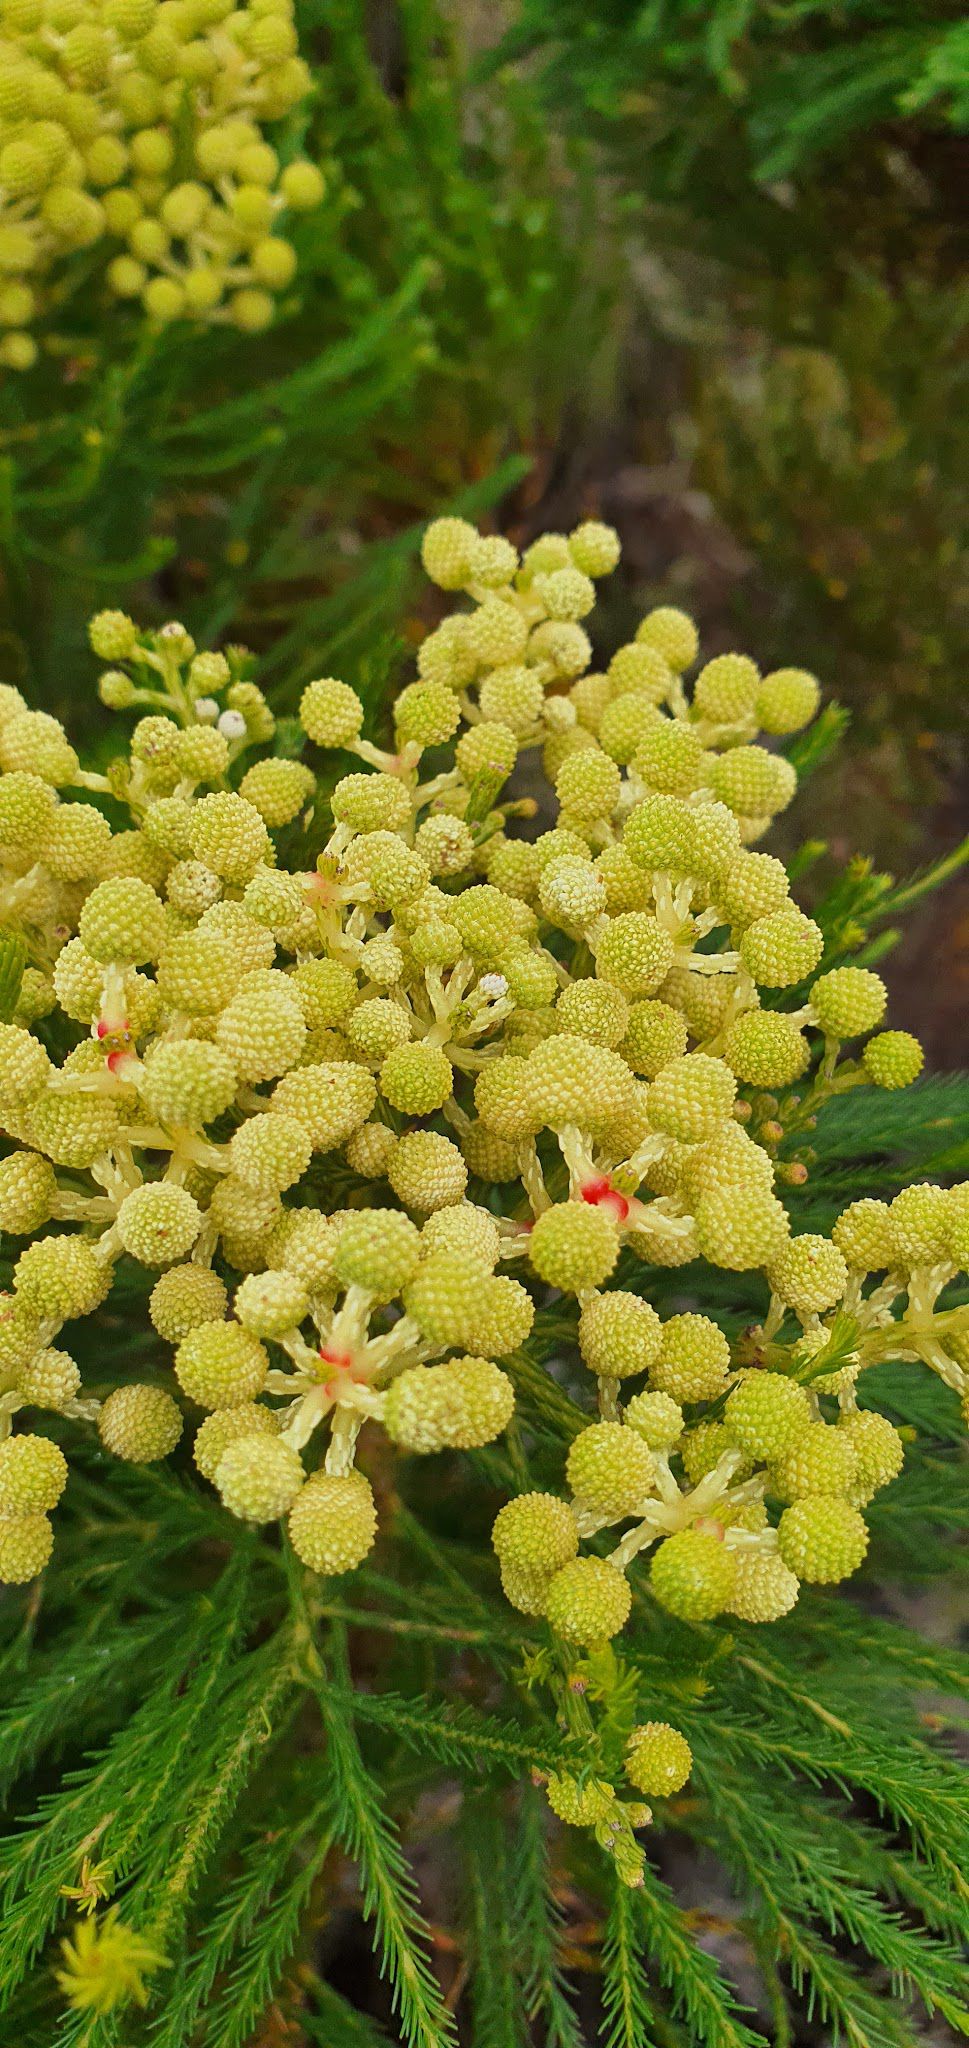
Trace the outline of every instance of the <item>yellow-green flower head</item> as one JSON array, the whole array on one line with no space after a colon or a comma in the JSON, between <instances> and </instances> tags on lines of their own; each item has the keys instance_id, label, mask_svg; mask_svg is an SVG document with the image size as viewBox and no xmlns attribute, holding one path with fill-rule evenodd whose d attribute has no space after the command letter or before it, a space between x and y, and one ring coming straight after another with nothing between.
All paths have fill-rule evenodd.
<instances>
[{"instance_id":1,"label":"yellow-green flower head","mask_svg":"<svg viewBox=\"0 0 969 2048\"><path fill-rule=\"evenodd\" d=\"M41 1512L0 1517L0 1584L18 1585L26 1583L38 1576L48 1562L53 1546L53 1529L48 1516Z\"/></svg>"},{"instance_id":2,"label":"yellow-green flower head","mask_svg":"<svg viewBox=\"0 0 969 2048\"><path fill-rule=\"evenodd\" d=\"M156 1462L168 1456L178 1442L182 1432L182 1416L177 1403L164 1389L142 1384L125 1384L115 1389L104 1402L98 1415L98 1429L102 1444L115 1456L129 1462L142 1463Z\"/></svg>"},{"instance_id":3,"label":"yellow-green flower head","mask_svg":"<svg viewBox=\"0 0 969 2048\"><path fill-rule=\"evenodd\" d=\"M789 1503L810 1496L829 1495L848 1497L853 1495L859 1478L859 1460L849 1434L842 1428L831 1426L822 1422L813 1422L792 1446L778 1458L771 1458L770 1493Z\"/></svg>"},{"instance_id":4,"label":"yellow-green flower head","mask_svg":"<svg viewBox=\"0 0 969 2048\"><path fill-rule=\"evenodd\" d=\"M622 1519L641 1511L652 1488L655 1462L640 1433L614 1421L600 1421L589 1426L576 1437L569 1451L566 1468L568 1483L580 1507L602 1516L608 1523Z\"/></svg>"},{"instance_id":5,"label":"yellow-green flower head","mask_svg":"<svg viewBox=\"0 0 969 2048\"><path fill-rule=\"evenodd\" d=\"M863 1273L879 1271L892 1266L900 1257L889 1204L866 1197L849 1205L836 1220L832 1229L832 1239L852 1270Z\"/></svg>"},{"instance_id":6,"label":"yellow-green flower head","mask_svg":"<svg viewBox=\"0 0 969 2048\"><path fill-rule=\"evenodd\" d=\"M297 1497L288 1517L289 1536L297 1557L313 1571L331 1576L357 1567L371 1550L378 1526L372 1490L365 1476L356 1470L345 1475L313 1474Z\"/></svg>"},{"instance_id":7,"label":"yellow-green flower head","mask_svg":"<svg viewBox=\"0 0 969 2048\"><path fill-rule=\"evenodd\" d=\"M772 735L786 735L800 730L815 717L820 701L820 687L815 677L805 670L794 668L784 668L772 672L760 681L754 705L757 722L764 731Z\"/></svg>"},{"instance_id":8,"label":"yellow-green flower head","mask_svg":"<svg viewBox=\"0 0 969 2048\"><path fill-rule=\"evenodd\" d=\"M784 1245L767 1272L771 1288L785 1304L802 1317L824 1312L833 1307L842 1299L848 1281L848 1270L843 1254L837 1245L816 1234L808 1233L791 1239Z\"/></svg>"},{"instance_id":9,"label":"yellow-green flower head","mask_svg":"<svg viewBox=\"0 0 969 2048\"><path fill-rule=\"evenodd\" d=\"M911 1034L901 1031L882 1032L869 1041L862 1056L864 1068L868 1077L876 1086L891 1090L909 1086L918 1077L924 1063L924 1054L918 1040Z\"/></svg>"},{"instance_id":10,"label":"yellow-green flower head","mask_svg":"<svg viewBox=\"0 0 969 2048\"><path fill-rule=\"evenodd\" d=\"M799 1580L820 1584L837 1583L853 1574L864 1560L868 1546L868 1530L860 1512L844 1500L827 1494L798 1500L782 1514L778 1528L778 1545L782 1561Z\"/></svg>"},{"instance_id":11,"label":"yellow-green flower head","mask_svg":"<svg viewBox=\"0 0 969 2048\"><path fill-rule=\"evenodd\" d=\"M734 1590L736 1572L735 1553L726 1547L720 1535L697 1529L684 1529L664 1540L655 1552L650 1573L650 1587L656 1599L674 1615L687 1620L708 1620L719 1614L728 1606Z\"/></svg>"},{"instance_id":12,"label":"yellow-green flower head","mask_svg":"<svg viewBox=\"0 0 969 2048\"><path fill-rule=\"evenodd\" d=\"M681 1404L716 1399L724 1390L730 1365L730 1351L727 1339L712 1320L693 1311L671 1317L662 1325L657 1356L648 1361L650 1386Z\"/></svg>"},{"instance_id":13,"label":"yellow-green flower head","mask_svg":"<svg viewBox=\"0 0 969 2048\"><path fill-rule=\"evenodd\" d=\"M667 1394L656 1391L644 1391L632 1397L623 1410L625 1425L640 1435L650 1450L668 1453L679 1443L684 1427L683 1408Z\"/></svg>"},{"instance_id":14,"label":"yellow-green flower head","mask_svg":"<svg viewBox=\"0 0 969 2048\"><path fill-rule=\"evenodd\" d=\"M735 1553L736 1563L735 1583L727 1611L741 1620L754 1623L766 1623L780 1618L791 1610L796 1603L800 1588L800 1581L778 1553L740 1550Z\"/></svg>"},{"instance_id":15,"label":"yellow-green flower head","mask_svg":"<svg viewBox=\"0 0 969 2048\"><path fill-rule=\"evenodd\" d=\"M548 1591L545 1612L554 1632L570 1645L590 1648L608 1641L623 1628L630 1613L632 1594L627 1578L609 1562L593 1557L576 1557L553 1576Z\"/></svg>"},{"instance_id":16,"label":"yellow-green flower head","mask_svg":"<svg viewBox=\"0 0 969 2048\"><path fill-rule=\"evenodd\" d=\"M208 1321L194 1327L180 1343L175 1356L175 1374L181 1388L188 1398L209 1409L232 1407L254 1400L264 1386L269 1360L262 1343L249 1331L235 1323Z\"/></svg>"},{"instance_id":17,"label":"yellow-green flower head","mask_svg":"<svg viewBox=\"0 0 969 2048\"><path fill-rule=\"evenodd\" d=\"M636 642L657 650L675 671L680 673L692 665L699 651L699 637L694 623L687 613L673 607L664 606L655 608L641 621L636 634Z\"/></svg>"},{"instance_id":18,"label":"yellow-green flower head","mask_svg":"<svg viewBox=\"0 0 969 2048\"><path fill-rule=\"evenodd\" d=\"M863 1504L901 1472L904 1461L904 1445L901 1435L888 1418L873 1410L857 1410L841 1418L837 1432L849 1445L857 1464L856 1483L852 1493L853 1505Z\"/></svg>"},{"instance_id":19,"label":"yellow-green flower head","mask_svg":"<svg viewBox=\"0 0 969 2048\"><path fill-rule=\"evenodd\" d=\"M58 1235L35 1240L21 1255L14 1269L14 1282L18 1297L40 1318L64 1321L91 1313L104 1298L110 1285L110 1273L87 1242L75 1236Z\"/></svg>"},{"instance_id":20,"label":"yellow-green flower head","mask_svg":"<svg viewBox=\"0 0 969 2048\"><path fill-rule=\"evenodd\" d=\"M882 978L867 969L845 967L832 970L817 979L812 986L810 1000L817 1023L824 1032L838 1038L854 1037L873 1030L883 1017L887 1002L887 991Z\"/></svg>"},{"instance_id":21,"label":"yellow-green flower head","mask_svg":"<svg viewBox=\"0 0 969 2048\"><path fill-rule=\"evenodd\" d=\"M724 1038L724 1060L738 1078L757 1088L781 1088L802 1077L810 1061L810 1045L793 1018L781 1012L754 1009L745 1012L729 1025Z\"/></svg>"},{"instance_id":22,"label":"yellow-green flower head","mask_svg":"<svg viewBox=\"0 0 969 2048\"><path fill-rule=\"evenodd\" d=\"M271 1099L273 1110L294 1118L307 1131L315 1151L327 1152L344 1143L369 1117L376 1103L377 1089L373 1076L363 1068L344 1061L315 1063L298 1069L278 1082Z\"/></svg>"},{"instance_id":23,"label":"yellow-green flower head","mask_svg":"<svg viewBox=\"0 0 969 2048\"><path fill-rule=\"evenodd\" d=\"M438 1365L413 1367L401 1374L388 1390L384 1415L385 1428L392 1439L406 1449L424 1454L447 1448L473 1448L492 1442L506 1428L514 1409L514 1389L506 1374L487 1358L463 1355Z\"/></svg>"},{"instance_id":24,"label":"yellow-green flower head","mask_svg":"<svg viewBox=\"0 0 969 2048\"><path fill-rule=\"evenodd\" d=\"M58 1446L46 1438L32 1434L9 1436L0 1445L0 1516L21 1516L47 1513L57 1505L67 1480L68 1465Z\"/></svg>"},{"instance_id":25,"label":"yellow-green flower head","mask_svg":"<svg viewBox=\"0 0 969 2048\"><path fill-rule=\"evenodd\" d=\"M753 1371L747 1375L728 1397L724 1418L728 1431L735 1442L752 1457L772 1461L793 1448L809 1429L812 1422L810 1401L804 1388L776 1373Z\"/></svg>"},{"instance_id":26,"label":"yellow-green flower head","mask_svg":"<svg viewBox=\"0 0 969 2048\"><path fill-rule=\"evenodd\" d=\"M653 1721L634 1727L626 1745L626 1774L633 1787L648 1797L667 1797L682 1789L690 1776L693 1760L689 1744L683 1736L668 1723Z\"/></svg>"},{"instance_id":27,"label":"yellow-green flower head","mask_svg":"<svg viewBox=\"0 0 969 2048\"><path fill-rule=\"evenodd\" d=\"M467 1187L468 1173L466 1164L457 1146L451 1140L432 1132L416 1131L403 1137L394 1147L387 1164L387 1176L394 1191L405 1207L426 1214L462 1201Z\"/></svg>"},{"instance_id":28,"label":"yellow-green flower head","mask_svg":"<svg viewBox=\"0 0 969 2048\"><path fill-rule=\"evenodd\" d=\"M305 1475L299 1453L288 1444L271 1434L246 1432L227 1444L215 1470L214 1479L225 1506L240 1519L260 1523L277 1520L292 1509L304 1485Z\"/></svg>"},{"instance_id":29,"label":"yellow-green flower head","mask_svg":"<svg viewBox=\"0 0 969 2048\"><path fill-rule=\"evenodd\" d=\"M236 1291L234 1306L236 1318L244 1327L261 1339L279 1338L297 1329L309 1311L308 1292L298 1277L290 1272L268 1270L247 1276Z\"/></svg>"},{"instance_id":30,"label":"yellow-green flower head","mask_svg":"<svg viewBox=\"0 0 969 2048\"><path fill-rule=\"evenodd\" d=\"M618 1291L597 1295L583 1305L579 1320L578 1336L582 1358L589 1370L602 1377L621 1379L645 1372L654 1365L660 1354L663 1327L651 1305L634 1294Z\"/></svg>"},{"instance_id":31,"label":"yellow-green flower head","mask_svg":"<svg viewBox=\"0 0 969 2048\"><path fill-rule=\"evenodd\" d=\"M745 722L753 710L761 679L757 665L747 656L729 653L716 657L704 665L697 676L693 690L694 711L704 719L719 724L731 725Z\"/></svg>"},{"instance_id":32,"label":"yellow-green flower head","mask_svg":"<svg viewBox=\"0 0 969 2048\"><path fill-rule=\"evenodd\" d=\"M745 931L740 946L741 959L751 976L759 985L772 988L792 986L807 977L820 960L824 943L821 928L794 908L784 908L752 921Z\"/></svg>"},{"instance_id":33,"label":"yellow-green flower head","mask_svg":"<svg viewBox=\"0 0 969 2048\"><path fill-rule=\"evenodd\" d=\"M578 1293L601 1286L613 1270L619 1254L619 1236L615 1222L604 1208L578 1201L554 1205L545 1210L535 1223L529 1239L529 1256L534 1272L550 1285L565 1292Z\"/></svg>"},{"instance_id":34,"label":"yellow-green flower head","mask_svg":"<svg viewBox=\"0 0 969 2048\"><path fill-rule=\"evenodd\" d=\"M788 904L790 895L789 878L782 862L770 855L742 849L734 857L717 885L717 899L731 925L744 925L767 916Z\"/></svg>"}]
</instances>

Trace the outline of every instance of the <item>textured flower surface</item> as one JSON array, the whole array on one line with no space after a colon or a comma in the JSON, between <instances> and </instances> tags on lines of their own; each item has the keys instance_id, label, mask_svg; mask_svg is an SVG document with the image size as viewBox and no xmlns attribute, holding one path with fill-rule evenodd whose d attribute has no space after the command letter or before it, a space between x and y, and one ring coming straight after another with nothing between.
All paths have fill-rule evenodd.
<instances>
[{"instance_id":1,"label":"textured flower surface","mask_svg":"<svg viewBox=\"0 0 969 2048\"><path fill-rule=\"evenodd\" d=\"M847 1207L830 1234L793 1232L784 1191L805 1177L796 1144L831 1096L913 1080L921 1054L905 1033L867 1037L883 1019L886 991L873 971L825 960L825 932L794 905L782 863L755 849L797 782L775 739L817 710L810 677L767 690L748 656L722 656L698 670L697 632L682 612L657 609L598 676L586 627L596 579L616 565L616 537L595 522L517 549L450 517L427 529L424 566L456 605L422 643L386 748L364 736L364 705L342 680L311 680L300 705L306 760L272 752L276 723L242 649L201 653L178 622L145 634L121 611L91 621L103 703L134 718L127 746L104 775L83 770L64 730L5 685L0 695L0 909L18 970L0 1035L0 1083L11 1150L0 1166L0 1224L22 1242L0 1319L0 1579L21 1583L45 1568L75 1432L95 1429L105 1457L146 1464L170 1457L188 1420L198 1474L242 1523L284 1527L294 1556L313 1574L352 1572L376 1542L391 1455L481 1454L513 1421L515 1376L538 1310L553 1304L589 1398L587 1420L548 1485L502 1505L493 1540L510 1607L544 1629L551 1660L608 1657L638 1595L659 1604L665 1625L781 1618L807 1584L837 1583L865 1558L868 1503L899 1474L905 1447L893 1423L858 1397L867 1370L889 1359L926 1367L968 1399L969 1322L939 1297L966 1262L966 1189L920 1185ZM151 1371L87 1386L70 1355L70 1323L101 1310L121 1274L141 1270L157 1347ZM629 1883L641 1872L641 1806L564 1775L548 1793L561 1816L593 1827ZM662 1316L645 1296L644 1267L675 1270L703 1259L745 1307L759 1289L761 1322L743 1330L690 1308ZM628 1741L631 1787L661 1797L686 1781L690 1750L675 1728L655 1720ZM71 1949L72 1998L96 2006L125 1964L121 1927L107 1922ZM276 36L275 68L295 86L282 11L205 14L249 54L250 82ZM547 782L542 821L510 782L520 760ZM102 70L134 8L115 6L97 48Z\"/></svg>"}]
</instances>

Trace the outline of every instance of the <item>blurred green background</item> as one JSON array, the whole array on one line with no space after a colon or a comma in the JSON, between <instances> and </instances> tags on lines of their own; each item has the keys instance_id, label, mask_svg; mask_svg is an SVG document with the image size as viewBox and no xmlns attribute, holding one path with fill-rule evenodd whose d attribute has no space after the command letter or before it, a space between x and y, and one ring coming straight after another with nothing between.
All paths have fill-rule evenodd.
<instances>
[{"instance_id":1,"label":"blurred green background","mask_svg":"<svg viewBox=\"0 0 969 2048\"><path fill-rule=\"evenodd\" d=\"M957 7L846 0L840 5L552 0L301 0L298 25L316 89L289 120L291 138L325 170L327 200L298 226L299 272L267 335L150 325L114 300L107 318L90 252L77 258L36 368L0 387L1 674L76 726L94 673L83 624L95 606L121 603L147 621L178 614L198 636L243 639L263 656L262 678L285 707L307 675L335 671L378 699L431 617L414 560L421 522L446 506L495 519L521 539L596 511L620 528L625 558L602 625L618 643L645 606L665 598L695 611L708 653L740 645L765 665L808 665L852 715L845 747L803 793L796 831L907 871L954 843L966 812L965 196L969 186L969 29ZM969 888L957 881L924 908L889 968L896 1021L921 1032L935 1064L956 1064L969 990Z\"/></svg>"}]
</instances>

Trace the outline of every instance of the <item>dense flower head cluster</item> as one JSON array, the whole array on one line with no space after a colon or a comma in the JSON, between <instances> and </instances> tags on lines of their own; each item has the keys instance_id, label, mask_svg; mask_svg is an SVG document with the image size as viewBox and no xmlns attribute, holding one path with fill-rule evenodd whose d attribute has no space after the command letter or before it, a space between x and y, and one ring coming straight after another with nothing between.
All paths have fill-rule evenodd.
<instances>
[{"instance_id":1,"label":"dense flower head cluster","mask_svg":"<svg viewBox=\"0 0 969 2048\"><path fill-rule=\"evenodd\" d=\"M276 295L291 283L297 262L287 228L295 213L319 205L325 185L317 166L298 156L284 163L265 132L308 95L312 78L299 53L290 0L56 0L4 0L0 12L0 364L26 370L36 358L33 323L56 303L63 286L65 258L83 250L104 249L106 286L118 300L139 302L150 317L163 323L182 318L227 321L249 333L269 325Z\"/></svg>"},{"instance_id":2,"label":"dense flower head cluster","mask_svg":"<svg viewBox=\"0 0 969 2048\"><path fill-rule=\"evenodd\" d=\"M449 518L428 528L423 557L432 581L463 599L423 640L385 748L364 737L364 704L341 679L311 680L301 698L302 755L276 723L243 651L201 652L178 623L144 634L120 611L91 621L104 705L134 717L127 748L101 775L83 771L65 730L6 685L0 693L0 909L27 966L0 1035L0 1091L10 1149L0 1165L0 1226L22 1241L0 1318L0 1579L25 1581L44 1567L68 1466L44 1415L96 1429L106 1453L135 1463L168 1457L189 1421L197 1470L242 1521L285 1524L297 1557L319 1574L359 1567L379 1523L366 1448L377 1428L405 1454L455 1453L492 1444L512 1419L515 1357L550 1295L570 1314L594 1404L564 1463L561 1492L526 1492L501 1507L493 1538L505 1594L568 1662L597 1652L626 1625L637 1589L683 1620L766 1622L791 1610L802 1584L833 1584L855 1571L867 1551L866 1504L901 1468L902 1438L858 1393L866 1369L888 1356L922 1362L969 1396L969 1321L938 1298L969 1255L969 1191L922 1186L847 1207L829 1236L793 1233L783 1191L799 1176L782 1143L832 1092L912 1081L922 1057L908 1034L882 1030L885 986L869 968L825 964L823 931L794 902L783 865L757 845L795 790L795 769L775 744L814 716L820 692L800 669L762 676L748 656L722 655L701 666L692 621L660 607L598 673L584 623L619 550L612 530L592 521L525 550ZM122 1259L143 1269L158 1360L146 1382L83 1387L63 1327L100 1309ZM641 1269L697 1262L762 1278L763 1324L732 1343L712 1318L688 1307L663 1319L634 1284ZM593 1827L634 1875L630 1812L596 1783L563 1778L548 1789L555 1811ZM690 1758L677 1731L648 1722L630 1738L631 1786L661 1797L683 1784Z\"/></svg>"}]
</instances>

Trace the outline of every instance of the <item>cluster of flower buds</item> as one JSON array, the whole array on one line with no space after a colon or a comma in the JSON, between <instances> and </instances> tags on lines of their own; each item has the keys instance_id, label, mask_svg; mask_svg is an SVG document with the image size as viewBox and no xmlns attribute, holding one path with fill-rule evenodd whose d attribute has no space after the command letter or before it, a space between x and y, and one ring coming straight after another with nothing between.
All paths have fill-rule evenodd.
<instances>
[{"instance_id":1,"label":"cluster of flower buds","mask_svg":"<svg viewBox=\"0 0 969 2048\"><path fill-rule=\"evenodd\" d=\"M67 289L64 258L103 245L108 288L121 300L136 300L153 320L219 320L256 333L272 319L275 296L292 282L297 260L286 230L291 213L319 205L325 185L317 167L298 156L284 165L263 131L308 95L312 78L298 51L290 0L16 0L3 0L0 9L0 364L28 370L37 356L31 326Z\"/></svg>"},{"instance_id":2,"label":"cluster of flower buds","mask_svg":"<svg viewBox=\"0 0 969 2048\"><path fill-rule=\"evenodd\" d=\"M472 1449L496 1440L513 1414L512 1361L543 1302L575 1303L578 1355L596 1382L598 1414L571 1444L566 1497L526 1492L500 1509L493 1538L508 1598L549 1625L549 1652L572 1668L602 1653L631 1611L633 1560L647 1551L649 1591L673 1615L767 1620L791 1609L801 1582L833 1583L856 1569L866 1550L865 1504L900 1468L903 1446L890 1421L856 1401L862 1371L886 1357L920 1359L965 1396L969 1385L969 1317L938 1298L969 1255L969 1189L920 1188L847 1208L830 1237L791 1234L779 1145L812 1103L854 1085L904 1086L922 1064L917 1041L881 1026L886 989L867 968L823 965L823 933L792 901L784 866L753 846L794 792L795 770L772 742L811 720L819 688L798 669L762 676L745 655L717 656L684 685L699 650L690 619L656 609L599 674L582 621L619 550L612 530L592 522L525 551L449 518L428 528L423 555L433 581L469 600L428 634L395 705L389 746L362 737L365 708L351 687L328 677L307 684L297 733L279 730L241 649L201 653L177 623L147 635L117 611L92 621L103 703L137 715L127 754L86 774L59 722L0 692L0 921L24 964L0 1036L0 1095L12 1148L0 1164L0 1226L26 1239L0 1319L0 1578L24 1581L44 1566L67 1463L32 1415L51 1411L96 1428L107 1451L136 1462L166 1457L194 1411L195 1464L233 1513L252 1524L285 1520L296 1555L321 1574L359 1566L376 1537L376 1502L356 1453L367 1424L407 1452ZM60 1329L103 1303L122 1258L153 1275L147 1315L172 1355L145 1383L84 1388ZM662 1321L646 1298L613 1278L624 1263L764 1275L764 1322L733 1345L709 1316L688 1310ZM677 1732L651 1722L635 1732L628 1770L635 1791L662 1797L689 1766ZM631 1856L631 1822L593 1781L562 1779L549 1796Z\"/></svg>"}]
</instances>

